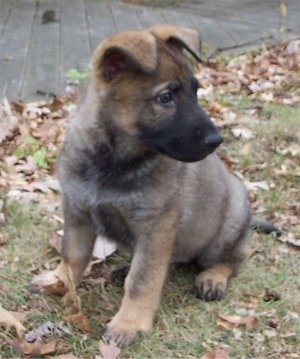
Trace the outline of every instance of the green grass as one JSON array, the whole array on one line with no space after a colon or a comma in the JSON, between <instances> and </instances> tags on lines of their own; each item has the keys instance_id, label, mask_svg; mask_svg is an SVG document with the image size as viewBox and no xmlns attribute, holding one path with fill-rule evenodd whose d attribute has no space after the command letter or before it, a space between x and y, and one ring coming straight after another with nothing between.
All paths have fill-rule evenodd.
<instances>
[{"instance_id":1,"label":"green grass","mask_svg":"<svg viewBox=\"0 0 300 359\"><path fill-rule=\"evenodd\" d=\"M231 358L290 358L289 353L299 353L300 322L299 318L300 308L300 282L299 269L300 251L278 241L272 236L253 234L251 238L251 247L254 253L241 269L239 275L232 279L226 298L219 302L206 303L195 299L191 293L195 272L194 268L181 266L172 269L164 289L160 309L152 332L148 337L138 339L132 346L123 350L119 357L123 359L166 359L173 358L198 359L207 351L226 346ZM29 293L28 285L34 273L55 265L58 259L54 251L49 249L48 242L53 230L60 226L36 206L27 207L19 203L14 203L6 206L5 211L7 222L1 229L2 235L6 237L8 243L0 247L0 301L5 309L29 312L24 325L29 329L36 328L47 320L58 321L62 320L62 310L59 298ZM295 174L298 168L291 165L288 175L276 175L276 171L291 157L277 153L276 149L299 143L299 107L291 107L279 105L263 105L259 121L248 122L244 124L255 133L255 138L249 141L249 148L246 154L239 153L246 141L234 139L230 133L226 133L226 154L238 161L234 169L242 171L246 179L252 181L265 180L275 186L269 191L257 191L256 196L257 203L264 207L264 216L274 218L280 213L289 216L299 198L299 179ZM81 358L92 358L99 353L98 344L107 322L118 309L123 289L108 281L106 288L107 299L99 286L83 283L78 291L82 301L84 311L91 320L92 325L96 331L96 335L85 335L70 325L71 334L63 340L72 353ZM216 323L219 314L237 314L235 313L253 314L259 318L259 326L255 329L238 328L232 331L225 331L219 328ZM14 358L20 355L4 344L0 336L1 358ZM266 289L277 291L281 300L265 302L263 298ZM109 266L116 266L128 259L115 255L107 261ZM299 237L299 229L288 223L282 229L294 232ZM240 112L250 106L249 100L240 99ZM276 329L270 327L270 319L279 323ZM254 167L263 163L267 165L261 170Z\"/></svg>"}]
</instances>

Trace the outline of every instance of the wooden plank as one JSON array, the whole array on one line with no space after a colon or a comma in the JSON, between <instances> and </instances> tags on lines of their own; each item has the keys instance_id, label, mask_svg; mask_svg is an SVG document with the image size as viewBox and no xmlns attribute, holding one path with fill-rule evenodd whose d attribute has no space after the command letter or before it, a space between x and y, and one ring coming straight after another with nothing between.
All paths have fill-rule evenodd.
<instances>
[{"instance_id":1,"label":"wooden plank","mask_svg":"<svg viewBox=\"0 0 300 359\"><path fill-rule=\"evenodd\" d=\"M11 11L15 4L15 1L9 0L3 0L1 1L0 2L0 43L1 41L1 37L3 33L9 17Z\"/></svg>"},{"instance_id":2,"label":"wooden plank","mask_svg":"<svg viewBox=\"0 0 300 359\"><path fill-rule=\"evenodd\" d=\"M139 20L135 11L135 5L130 4L126 4L118 0L110 0L109 2L110 4L111 12L114 22L116 25L118 31L131 30L137 30L142 28L141 24Z\"/></svg>"},{"instance_id":3,"label":"wooden plank","mask_svg":"<svg viewBox=\"0 0 300 359\"><path fill-rule=\"evenodd\" d=\"M107 2L102 0L85 0L85 6L88 22L88 28L92 50L94 50L102 40L103 40L109 35L117 31L116 26L112 18L110 8Z\"/></svg>"},{"instance_id":4,"label":"wooden plank","mask_svg":"<svg viewBox=\"0 0 300 359\"><path fill-rule=\"evenodd\" d=\"M24 0L16 4L18 5L12 8L10 14L2 34L0 48L1 57L7 59L1 63L0 79L0 83L2 87L0 95L4 95L11 99L15 99L19 98L24 76L24 72L31 40L31 33L33 20L36 10L36 0Z\"/></svg>"},{"instance_id":5,"label":"wooden plank","mask_svg":"<svg viewBox=\"0 0 300 359\"><path fill-rule=\"evenodd\" d=\"M201 32L204 42L208 43L210 48L217 47L225 47L234 45L238 43L245 42L264 35L262 26L265 28L264 21L258 21L257 26L253 26L253 22L249 24L249 12L253 11L253 2L240 2L240 0L227 0L226 6L220 2L212 2L208 0L204 0L199 3L193 3L187 2L181 5L179 9L180 13L185 12L191 15L192 22L197 29ZM256 9L263 4L255 3L254 9ZM252 20L260 16L257 12L254 17L251 17ZM271 28L271 24L268 24L267 28Z\"/></svg>"},{"instance_id":6,"label":"wooden plank","mask_svg":"<svg viewBox=\"0 0 300 359\"><path fill-rule=\"evenodd\" d=\"M59 27L60 25L58 0L44 0L39 3L33 26L31 47L24 80L21 93L21 98L27 100L32 100L40 97L44 98L52 94L59 94L60 90L59 85ZM54 10L54 14L50 12ZM51 18L53 14L55 18Z\"/></svg>"},{"instance_id":7,"label":"wooden plank","mask_svg":"<svg viewBox=\"0 0 300 359\"><path fill-rule=\"evenodd\" d=\"M143 6L136 5L135 11L140 22L142 27L145 28L153 26L158 24L162 24L166 21L165 20L161 12L161 9L155 8L150 8Z\"/></svg>"},{"instance_id":8,"label":"wooden plank","mask_svg":"<svg viewBox=\"0 0 300 359\"><path fill-rule=\"evenodd\" d=\"M191 27L194 27L198 31L199 31L202 42L203 47L208 49L210 51L215 49L216 47L231 46L235 44L234 40L223 30L219 23L212 18L203 18L199 16L195 15L191 15Z\"/></svg>"},{"instance_id":9,"label":"wooden plank","mask_svg":"<svg viewBox=\"0 0 300 359\"><path fill-rule=\"evenodd\" d=\"M165 20L165 22L173 25L185 27L191 27L191 21L190 14L187 13L180 8L182 7L176 7L175 10L167 8L161 10Z\"/></svg>"},{"instance_id":10,"label":"wooden plank","mask_svg":"<svg viewBox=\"0 0 300 359\"><path fill-rule=\"evenodd\" d=\"M91 46L88 31L88 27L85 14L85 9L83 0L60 0L61 7L60 24L61 33L60 34L60 84L63 89L66 83L66 74L68 70L75 69L79 71L83 71L88 68L91 55Z\"/></svg>"}]
</instances>

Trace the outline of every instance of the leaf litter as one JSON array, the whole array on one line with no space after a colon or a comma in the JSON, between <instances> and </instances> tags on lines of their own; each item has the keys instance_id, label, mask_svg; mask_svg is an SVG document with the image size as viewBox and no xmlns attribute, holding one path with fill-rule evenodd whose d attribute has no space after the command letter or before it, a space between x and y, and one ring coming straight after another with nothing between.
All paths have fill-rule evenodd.
<instances>
[{"instance_id":1,"label":"leaf litter","mask_svg":"<svg viewBox=\"0 0 300 359\"><path fill-rule=\"evenodd\" d=\"M208 352L202 356L201 357L200 359L230 359L230 358L227 351L223 349L217 349L214 351Z\"/></svg>"},{"instance_id":2,"label":"leaf litter","mask_svg":"<svg viewBox=\"0 0 300 359\"><path fill-rule=\"evenodd\" d=\"M244 326L248 329L256 329L256 328L258 324L258 318L254 316L250 316L230 315L223 315L219 314L217 322L217 325L227 330L231 330L240 326Z\"/></svg>"},{"instance_id":3,"label":"leaf litter","mask_svg":"<svg viewBox=\"0 0 300 359\"><path fill-rule=\"evenodd\" d=\"M227 62L217 59L209 60L199 67L196 75L202 87L198 91L199 101L219 127L228 128L234 136L245 142L243 151L248 152L248 141L256 136L253 130L247 127L248 120L254 122L259 119L260 107L259 103L276 103L292 106L300 104L300 84L299 80L300 60L300 40L293 40L285 44L263 49L262 51L238 56ZM0 160L2 164L0 180L0 191L5 194L0 209L0 225L5 222L5 204L16 199L22 203L33 202L45 209L61 224L63 220L56 214L59 203L59 186L55 177L55 160L59 146L63 138L65 126L74 107L73 97L55 97L50 101L26 103L15 101L9 102L4 98L0 106ZM53 323L47 322L29 331L24 335L26 328L14 313L0 307L0 324L6 331L16 330L16 339L6 338L8 343L18 351L28 356L57 355L53 358L76 358L64 345L60 340L70 332L62 323ZM70 272L67 278L54 271L48 271L34 278L32 285L43 289L44 293L64 295L64 302L68 303L64 316L64 320L73 324L83 331L91 335L95 333L81 307L81 302L75 291L75 287ZM257 316L227 315L219 314L217 325L227 330L237 330L241 326L253 330L258 326ZM279 175L285 176L287 171L285 166L299 166L300 145L293 144L274 149L286 158ZM254 101L258 101L257 105L247 109L243 114L222 100L222 94L233 98L241 93ZM99 341L100 354L95 359L116 359L120 352L113 342L107 343ZM94 256L103 260L116 249L105 245L105 239L99 238L98 247L95 247ZM300 226L300 221L296 208L295 215L281 215L281 225ZM294 248L300 248L299 239L294 237L294 233L288 232L279 240ZM253 193L261 189L270 191L270 184L265 181L248 182L249 191ZM202 359L214 358L221 359L229 358L226 349L217 349L203 355ZM61 232L55 232L48 245L60 252ZM262 299L266 301L278 300L281 295L267 288ZM272 337L276 329L280 324L276 318L270 318L268 323L271 329L264 335ZM100 284L104 289L104 283L101 277L89 279L91 284ZM229 168L235 167L235 159L223 157ZM6 240L1 234L0 245L5 248Z\"/></svg>"},{"instance_id":4,"label":"leaf litter","mask_svg":"<svg viewBox=\"0 0 300 359\"><path fill-rule=\"evenodd\" d=\"M111 340L110 339L109 343L105 343L104 341L100 341L99 344L99 350L101 354L101 356L96 355L95 359L116 359L120 353L121 351L117 346L115 342Z\"/></svg>"}]
</instances>

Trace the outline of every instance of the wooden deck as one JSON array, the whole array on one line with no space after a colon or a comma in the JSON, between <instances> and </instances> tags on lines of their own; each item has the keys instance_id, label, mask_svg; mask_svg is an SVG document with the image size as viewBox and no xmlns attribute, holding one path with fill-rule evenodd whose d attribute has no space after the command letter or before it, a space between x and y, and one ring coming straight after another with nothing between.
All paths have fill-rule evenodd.
<instances>
[{"instance_id":1,"label":"wooden deck","mask_svg":"<svg viewBox=\"0 0 300 359\"><path fill-rule=\"evenodd\" d=\"M71 69L82 71L88 67L91 54L100 41L113 32L129 29L139 29L160 23L168 23L192 27L201 32L203 40L211 50L218 47L228 47L253 41L261 42L270 35L276 41L283 35L278 32L280 25L289 29L288 35L294 37L300 34L300 0L286 0L289 15L282 19L278 10L278 0L263 1L259 0L198 0L178 1L179 6L159 7L155 8L129 4L119 0L0 0L0 97L6 96L10 99L32 100L63 93L66 82L66 72Z\"/></svg>"}]
</instances>

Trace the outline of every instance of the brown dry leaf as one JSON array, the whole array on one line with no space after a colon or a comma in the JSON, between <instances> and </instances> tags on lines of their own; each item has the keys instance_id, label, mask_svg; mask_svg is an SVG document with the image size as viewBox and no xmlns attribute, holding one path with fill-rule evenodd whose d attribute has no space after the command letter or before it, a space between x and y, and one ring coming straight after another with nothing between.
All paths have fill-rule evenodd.
<instances>
[{"instance_id":1,"label":"brown dry leaf","mask_svg":"<svg viewBox=\"0 0 300 359\"><path fill-rule=\"evenodd\" d=\"M61 248L62 236L61 236L59 231L53 231L52 235L49 240L49 245L52 249L53 248L59 253L61 252Z\"/></svg>"},{"instance_id":2,"label":"brown dry leaf","mask_svg":"<svg viewBox=\"0 0 300 359\"><path fill-rule=\"evenodd\" d=\"M287 155L291 155L291 157L296 157L300 158L300 145L298 144L294 144L283 148L278 147L275 149L277 153L278 153L285 156Z\"/></svg>"},{"instance_id":3,"label":"brown dry leaf","mask_svg":"<svg viewBox=\"0 0 300 359\"><path fill-rule=\"evenodd\" d=\"M279 9L280 15L284 17L288 16L287 15L287 8L285 0L280 0Z\"/></svg>"},{"instance_id":4,"label":"brown dry leaf","mask_svg":"<svg viewBox=\"0 0 300 359\"><path fill-rule=\"evenodd\" d=\"M5 97L0 105L0 144L6 140L11 138L16 130L17 130L18 123L18 119L17 118L12 112L11 106L6 98Z\"/></svg>"},{"instance_id":5,"label":"brown dry leaf","mask_svg":"<svg viewBox=\"0 0 300 359\"><path fill-rule=\"evenodd\" d=\"M8 237L7 239L4 235L0 234L0 246L1 246L5 245L8 241ZM1 214L3 213L0 213L0 226L2 222L3 223L2 221L1 223Z\"/></svg>"},{"instance_id":6,"label":"brown dry leaf","mask_svg":"<svg viewBox=\"0 0 300 359\"><path fill-rule=\"evenodd\" d=\"M91 334L95 334L94 330L91 326L86 316L82 312L81 305L81 301L79 297L76 293L76 287L73 279L73 275L70 267L68 266L64 269L67 271L68 283L68 291L62 299L65 305L70 304L66 309L64 313L64 319L74 324L78 328L83 331Z\"/></svg>"},{"instance_id":7,"label":"brown dry leaf","mask_svg":"<svg viewBox=\"0 0 300 359\"><path fill-rule=\"evenodd\" d=\"M10 344L15 350L25 355L30 356L39 356L41 351L42 343L42 341L40 340L33 343L29 343L23 340L19 341L21 340L14 339Z\"/></svg>"},{"instance_id":8,"label":"brown dry leaf","mask_svg":"<svg viewBox=\"0 0 300 359\"><path fill-rule=\"evenodd\" d=\"M99 349L101 353L101 356L96 356L95 359L116 359L121 351L117 346L117 344L112 340L108 342L110 343L108 344L104 343L106 342L100 341L99 344Z\"/></svg>"},{"instance_id":9,"label":"brown dry leaf","mask_svg":"<svg viewBox=\"0 0 300 359\"><path fill-rule=\"evenodd\" d=\"M66 101L65 99L59 98L56 96L54 96L51 102L48 106L51 112L57 112L57 111L62 109Z\"/></svg>"},{"instance_id":10,"label":"brown dry leaf","mask_svg":"<svg viewBox=\"0 0 300 359\"><path fill-rule=\"evenodd\" d=\"M58 353L56 354L58 354L66 352L66 349L64 344L60 341L52 341L48 343L42 345L41 350L41 356Z\"/></svg>"},{"instance_id":11,"label":"brown dry leaf","mask_svg":"<svg viewBox=\"0 0 300 359\"><path fill-rule=\"evenodd\" d=\"M66 353L68 354L63 354L56 356L52 357L52 359L79 359L79 358L75 356L71 353Z\"/></svg>"},{"instance_id":12,"label":"brown dry leaf","mask_svg":"<svg viewBox=\"0 0 300 359\"><path fill-rule=\"evenodd\" d=\"M290 42L289 43L286 48L285 50L286 60L287 66L292 69L294 68L295 70L300 69L300 40L295 39Z\"/></svg>"},{"instance_id":13,"label":"brown dry leaf","mask_svg":"<svg viewBox=\"0 0 300 359\"><path fill-rule=\"evenodd\" d=\"M32 287L37 287L43 291L49 294L61 294L65 293L64 297L62 299L63 303L68 306L65 311L64 319L72 323L81 330L89 333L94 334L94 331L89 322L87 318L81 311L81 302L79 298L76 293L76 287L73 278L73 274L71 268L67 265L62 262L54 271L49 271L42 273L34 278L31 283ZM66 288L68 290L66 293Z\"/></svg>"},{"instance_id":14,"label":"brown dry leaf","mask_svg":"<svg viewBox=\"0 0 300 359\"><path fill-rule=\"evenodd\" d=\"M274 290L272 290L267 288L266 287L265 292L263 295L263 301L267 302L272 301L277 301L281 299L280 294L279 294Z\"/></svg>"},{"instance_id":15,"label":"brown dry leaf","mask_svg":"<svg viewBox=\"0 0 300 359\"><path fill-rule=\"evenodd\" d=\"M43 272L33 278L30 285L30 289L33 291L40 291L44 292L48 294L56 294L60 295L65 294L67 290L74 292L74 299L76 291L75 286L73 279L73 275L70 267L62 262L61 262L55 270Z\"/></svg>"},{"instance_id":16,"label":"brown dry leaf","mask_svg":"<svg viewBox=\"0 0 300 359\"><path fill-rule=\"evenodd\" d=\"M63 295L65 294L67 289L66 288L65 283L56 275L55 271L47 271L39 274L34 277L31 282L29 288L30 291L34 292L38 292L40 291L45 293L49 295Z\"/></svg>"},{"instance_id":17,"label":"brown dry leaf","mask_svg":"<svg viewBox=\"0 0 300 359\"><path fill-rule=\"evenodd\" d=\"M5 327L6 330L9 330L12 326L16 330L18 337L22 337L23 333L25 329L21 322L22 319L17 317L21 314L23 318L26 314L8 311L5 309L0 305L0 325Z\"/></svg>"},{"instance_id":18,"label":"brown dry leaf","mask_svg":"<svg viewBox=\"0 0 300 359\"><path fill-rule=\"evenodd\" d=\"M37 340L33 343L29 343L23 340L21 341L15 339L11 344L14 349L18 351L27 356L34 357L40 357L53 354L58 354L62 353L66 351L64 346L61 342L53 341L47 343L43 343L42 340Z\"/></svg>"},{"instance_id":19,"label":"brown dry leaf","mask_svg":"<svg viewBox=\"0 0 300 359\"><path fill-rule=\"evenodd\" d=\"M254 329L256 328L258 324L258 320L256 317L252 316L248 316L230 315L219 315L219 317L217 320L217 325L227 330L232 330L240 326L246 326L246 328L250 329Z\"/></svg>"},{"instance_id":20,"label":"brown dry leaf","mask_svg":"<svg viewBox=\"0 0 300 359\"><path fill-rule=\"evenodd\" d=\"M278 237L277 239L282 242L295 248L300 249L300 239L296 239L295 236L295 234L291 232L288 232L285 236L281 237Z\"/></svg>"},{"instance_id":21,"label":"brown dry leaf","mask_svg":"<svg viewBox=\"0 0 300 359\"><path fill-rule=\"evenodd\" d=\"M204 354L200 359L230 359L230 358L226 350L222 349L217 349L217 350L210 352Z\"/></svg>"},{"instance_id":22,"label":"brown dry leaf","mask_svg":"<svg viewBox=\"0 0 300 359\"><path fill-rule=\"evenodd\" d=\"M73 324L79 329L84 332L91 334L95 334L95 332L93 328L91 326L86 316L80 311L78 313L72 314L74 313L64 315L64 320L65 320Z\"/></svg>"}]
</instances>

